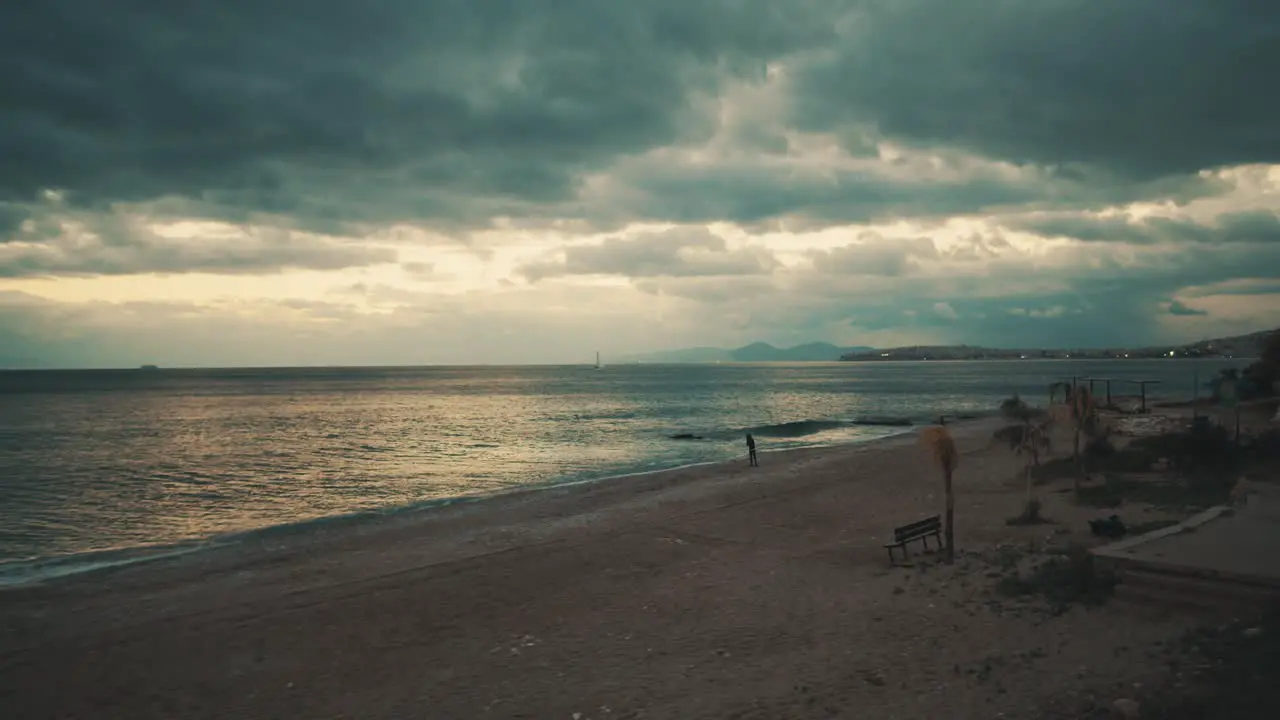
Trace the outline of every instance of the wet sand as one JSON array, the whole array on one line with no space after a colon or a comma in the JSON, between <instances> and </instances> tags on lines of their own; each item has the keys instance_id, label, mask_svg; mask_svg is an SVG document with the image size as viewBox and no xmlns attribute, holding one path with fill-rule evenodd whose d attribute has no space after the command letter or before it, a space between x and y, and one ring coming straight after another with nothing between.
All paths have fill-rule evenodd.
<instances>
[{"instance_id":1,"label":"wet sand","mask_svg":"<svg viewBox=\"0 0 1280 720\"><path fill-rule=\"evenodd\" d=\"M913 434L860 445L761 454L761 468L737 462L498 497L375 522L333 527L0 593L0 717L11 718L641 718L747 718L1044 717L1117 692L1157 670L1139 650L1182 630L1185 621L1110 608L1073 610L1059 617L996 600L992 593L996 547L1070 533L1088 539L1084 512L1051 487L1040 490L1055 525L1013 528L1003 522L1022 508L1021 461L990 439L999 421L984 420L953 427L963 456L956 480L957 543L963 554L954 567L940 567L930 557L905 568L890 568L882 545L895 527L942 511L941 480Z\"/></svg>"}]
</instances>

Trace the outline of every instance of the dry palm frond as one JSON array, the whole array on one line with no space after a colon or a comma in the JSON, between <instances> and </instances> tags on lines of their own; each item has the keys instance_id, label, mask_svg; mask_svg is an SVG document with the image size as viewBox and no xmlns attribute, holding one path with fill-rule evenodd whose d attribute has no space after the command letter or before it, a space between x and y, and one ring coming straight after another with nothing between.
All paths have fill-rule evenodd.
<instances>
[{"instance_id":1,"label":"dry palm frond","mask_svg":"<svg viewBox=\"0 0 1280 720\"><path fill-rule=\"evenodd\" d=\"M1078 418L1086 418L1093 414L1096 409L1095 402L1092 394L1088 388L1082 386L1077 388L1069 395L1069 399L1074 415Z\"/></svg>"},{"instance_id":2,"label":"dry palm frond","mask_svg":"<svg viewBox=\"0 0 1280 720\"><path fill-rule=\"evenodd\" d=\"M1051 451L1051 440L1049 434L1050 423L1046 422L1040 424L1030 423L1024 426L1018 443L1014 448L1017 455L1030 454L1035 464L1039 464L1039 456L1041 451Z\"/></svg>"},{"instance_id":3,"label":"dry palm frond","mask_svg":"<svg viewBox=\"0 0 1280 720\"><path fill-rule=\"evenodd\" d=\"M1067 382L1055 382L1050 384L1049 389L1049 402L1052 406L1057 396L1060 389L1065 402L1069 401L1073 388L1072 384Z\"/></svg>"},{"instance_id":4,"label":"dry palm frond","mask_svg":"<svg viewBox=\"0 0 1280 720\"><path fill-rule=\"evenodd\" d=\"M948 473L954 471L958 464L959 455L954 440L945 427L939 426L931 426L922 430L919 437L920 443L932 452L935 460L944 471Z\"/></svg>"},{"instance_id":5,"label":"dry palm frond","mask_svg":"<svg viewBox=\"0 0 1280 720\"><path fill-rule=\"evenodd\" d=\"M1055 423L1060 423L1068 427L1072 425L1074 421L1073 409L1069 406L1064 404L1055 404L1049 408L1049 415Z\"/></svg>"}]
</instances>

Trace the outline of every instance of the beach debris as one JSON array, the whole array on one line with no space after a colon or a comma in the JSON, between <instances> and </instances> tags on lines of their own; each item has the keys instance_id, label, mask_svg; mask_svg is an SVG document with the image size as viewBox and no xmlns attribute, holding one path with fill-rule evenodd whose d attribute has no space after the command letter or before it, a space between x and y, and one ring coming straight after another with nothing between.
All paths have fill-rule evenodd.
<instances>
[{"instance_id":1,"label":"beach debris","mask_svg":"<svg viewBox=\"0 0 1280 720\"><path fill-rule=\"evenodd\" d=\"M1122 698L1113 702L1112 707L1118 717L1127 718L1139 718L1141 714L1140 709L1140 705L1137 701L1126 698Z\"/></svg>"},{"instance_id":2,"label":"beach debris","mask_svg":"<svg viewBox=\"0 0 1280 720\"><path fill-rule=\"evenodd\" d=\"M1088 520L1093 535L1106 538L1117 538L1122 537L1126 534L1127 528L1117 515L1112 514L1106 519Z\"/></svg>"},{"instance_id":3,"label":"beach debris","mask_svg":"<svg viewBox=\"0 0 1280 720\"><path fill-rule=\"evenodd\" d=\"M864 679L868 684L879 687L883 687L886 683L886 680L877 672L873 671L864 672Z\"/></svg>"}]
</instances>

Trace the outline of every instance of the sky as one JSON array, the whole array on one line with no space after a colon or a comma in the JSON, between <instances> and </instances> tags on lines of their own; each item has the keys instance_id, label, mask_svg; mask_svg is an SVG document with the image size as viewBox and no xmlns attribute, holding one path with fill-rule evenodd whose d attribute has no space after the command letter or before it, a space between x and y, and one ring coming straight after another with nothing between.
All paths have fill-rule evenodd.
<instances>
[{"instance_id":1,"label":"sky","mask_svg":"<svg viewBox=\"0 0 1280 720\"><path fill-rule=\"evenodd\" d=\"M1270 0L366 0L206 0L160 4L144 0L43 0L6 4L0 22L0 367L222 366L576 362L672 347L827 341L842 345L971 344L1010 347L1100 347L1182 342L1280 327L1280 4Z\"/></svg>"}]
</instances>

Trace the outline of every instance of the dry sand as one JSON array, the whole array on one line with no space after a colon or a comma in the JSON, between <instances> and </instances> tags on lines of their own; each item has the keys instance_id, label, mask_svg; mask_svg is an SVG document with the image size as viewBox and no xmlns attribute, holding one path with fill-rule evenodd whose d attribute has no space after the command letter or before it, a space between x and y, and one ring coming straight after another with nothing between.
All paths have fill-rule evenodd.
<instances>
[{"instance_id":1,"label":"dry sand","mask_svg":"<svg viewBox=\"0 0 1280 720\"><path fill-rule=\"evenodd\" d=\"M941 480L913 434L862 445L762 454L759 469L743 461L495 498L391 519L274 539L0 594L0 718L591 718L994 718L1071 717L1095 699L1108 703L1160 671L1148 649L1184 630L1187 622L1112 605L1051 616L1036 603L1010 603L993 594L1000 545L1088 538L1086 519L1099 513L1074 507L1054 486L1039 489L1054 524L1014 529L1003 524L1022 507L1021 461L990 439L997 421L983 420L952 427L963 455L956 478L958 563L950 568L918 555L912 567L890 568L882 545L894 527L941 511Z\"/></svg>"}]
</instances>

